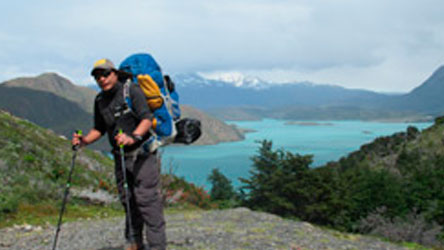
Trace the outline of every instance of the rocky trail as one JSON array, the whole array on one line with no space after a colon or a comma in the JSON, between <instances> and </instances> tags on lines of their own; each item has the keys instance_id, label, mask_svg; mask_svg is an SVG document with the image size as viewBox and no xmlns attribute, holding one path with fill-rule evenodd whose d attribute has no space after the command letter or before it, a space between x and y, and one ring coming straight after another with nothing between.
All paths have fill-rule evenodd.
<instances>
[{"instance_id":1,"label":"rocky trail","mask_svg":"<svg viewBox=\"0 0 444 250\"><path fill-rule=\"evenodd\" d=\"M168 249L203 249L207 250L252 249L262 250L271 249L301 250L314 249L408 249L401 246L372 237L342 233L317 227L305 222L298 222L281 218L277 216L259 212L254 212L244 208L204 211L199 210L170 213L166 213L167 227ZM124 218L120 217L98 220L84 220L63 224L59 237L58 250L118 250L123 249L124 240L123 235ZM44 250L52 249L55 230L53 226L47 227L17 226L0 230L0 250Z\"/></svg>"}]
</instances>

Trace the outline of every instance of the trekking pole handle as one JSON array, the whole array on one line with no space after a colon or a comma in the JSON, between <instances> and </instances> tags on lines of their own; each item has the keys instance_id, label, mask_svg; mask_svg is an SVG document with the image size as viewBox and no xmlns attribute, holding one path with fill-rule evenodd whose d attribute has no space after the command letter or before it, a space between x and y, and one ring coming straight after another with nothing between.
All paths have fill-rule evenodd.
<instances>
[{"instance_id":1,"label":"trekking pole handle","mask_svg":"<svg viewBox=\"0 0 444 250\"><path fill-rule=\"evenodd\" d=\"M72 146L72 150L77 151L79 148L81 144L82 143L77 144ZM82 134L82 130L77 130L74 132L80 136L80 138L82 138L83 132Z\"/></svg>"},{"instance_id":2,"label":"trekking pole handle","mask_svg":"<svg viewBox=\"0 0 444 250\"><path fill-rule=\"evenodd\" d=\"M123 134L123 130L121 129L119 129L119 135ZM119 147L122 148L124 147L124 144L120 144Z\"/></svg>"}]
</instances>

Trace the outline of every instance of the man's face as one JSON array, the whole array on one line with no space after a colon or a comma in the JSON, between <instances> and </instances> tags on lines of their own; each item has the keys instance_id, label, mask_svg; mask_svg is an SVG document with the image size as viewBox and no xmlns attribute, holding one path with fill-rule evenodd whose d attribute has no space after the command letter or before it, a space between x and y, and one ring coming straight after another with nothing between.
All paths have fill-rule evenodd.
<instances>
[{"instance_id":1,"label":"man's face","mask_svg":"<svg viewBox=\"0 0 444 250\"><path fill-rule=\"evenodd\" d=\"M107 91L113 88L116 83L117 83L118 79L117 75L113 70L107 69L105 70L96 70L93 75L96 81L99 86L103 91Z\"/></svg>"}]
</instances>

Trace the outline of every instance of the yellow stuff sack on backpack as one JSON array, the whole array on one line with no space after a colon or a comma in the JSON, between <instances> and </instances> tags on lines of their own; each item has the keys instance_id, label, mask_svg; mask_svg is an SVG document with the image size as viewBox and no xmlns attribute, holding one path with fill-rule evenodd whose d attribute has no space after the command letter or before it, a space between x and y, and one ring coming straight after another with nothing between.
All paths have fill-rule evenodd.
<instances>
[{"instance_id":1,"label":"yellow stuff sack on backpack","mask_svg":"<svg viewBox=\"0 0 444 250\"><path fill-rule=\"evenodd\" d=\"M163 103L163 99L161 95L161 92L158 86L154 80L152 79L150 75L146 74L142 75L138 75L137 78L138 83L140 87L144 93L147 99L148 106L152 109L150 110L155 110L161 107Z\"/></svg>"}]
</instances>

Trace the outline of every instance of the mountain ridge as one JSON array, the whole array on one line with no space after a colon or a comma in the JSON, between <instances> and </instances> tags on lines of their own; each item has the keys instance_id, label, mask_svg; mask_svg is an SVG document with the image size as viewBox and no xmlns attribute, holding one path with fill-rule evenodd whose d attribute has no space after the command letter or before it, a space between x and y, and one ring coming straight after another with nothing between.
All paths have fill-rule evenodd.
<instances>
[{"instance_id":1,"label":"mountain ridge","mask_svg":"<svg viewBox=\"0 0 444 250\"><path fill-rule=\"evenodd\" d=\"M253 80L257 84L240 83L241 77L235 77L229 82L204 78L197 74L182 74L172 75L181 97L181 102L192 105L209 112L215 116L222 119L231 120L228 114L232 112L236 115L234 119L249 119L245 117L270 118L295 120L308 118L300 113L312 113L311 119L335 119L333 115L328 115L331 111L346 119L361 119L368 120L367 116L371 119L395 119L402 120L414 118L421 120L439 116L444 113L444 106L438 93L444 92L444 66L441 66L427 79L411 92L402 94L382 93L360 89L349 89L339 86L323 84L315 84L307 82L279 84L263 83L263 87L257 87L261 80ZM267 110L258 114L250 113L259 108ZM291 110L304 110L299 113ZM282 114L274 117L273 113ZM244 113L246 117L238 116ZM354 112L357 108L360 112Z\"/></svg>"},{"instance_id":2,"label":"mountain ridge","mask_svg":"<svg viewBox=\"0 0 444 250\"><path fill-rule=\"evenodd\" d=\"M206 110L214 108L246 106L265 106L276 107L286 105L294 105L315 106L347 103L350 100L375 99L374 97L385 98L389 96L382 94L378 94L370 91L362 90L348 90L342 87L327 85L317 85L304 83L298 84L289 84L275 85L266 89L251 88L241 88L225 82L203 79L194 74L193 78L186 78L184 84L180 78L174 79L181 98L181 102L187 104ZM191 85L189 81L195 81Z\"/></svg>"},{"instance_id":3,"label":"mountain ridge","mask_svg":"<svg viewBox=\"0 0 444 250\"><path fill-rule=\"evenodd\" d=\"M438 116L442 114L444 110L444 105L441 100L442 98L441 93L444 93L444 65L435 70L420 86L415 88L410 92L404 95L402 95L394 99L390 105L398 109L402 109L404 110L408 109L420 112L428 113L433 115Z\"/></svg>"}]
</instances>

